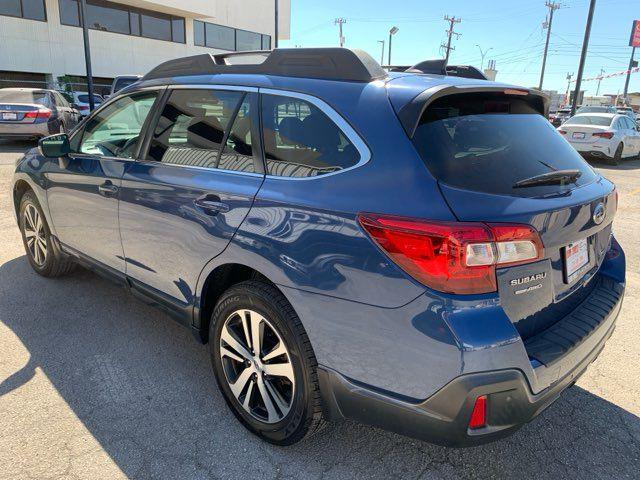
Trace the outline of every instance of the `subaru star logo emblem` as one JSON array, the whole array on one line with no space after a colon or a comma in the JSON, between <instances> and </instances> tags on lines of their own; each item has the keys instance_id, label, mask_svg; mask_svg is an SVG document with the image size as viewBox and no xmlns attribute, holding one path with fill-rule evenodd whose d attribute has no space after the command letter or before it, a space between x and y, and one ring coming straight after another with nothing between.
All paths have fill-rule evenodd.
<instances>
[{"instance_id":1,"label":"subaru star logo emblem","mask_svg":"<svg viewBox=\"0 0 640 480\"><path fill-rule=\"evenodd\" d=\"M604 220L606 216L606 214L605 207L603 203L598 203L594 209L593 216L593 220L596 225L597 225L601 224Z\"/></svg>"}]
</instances>

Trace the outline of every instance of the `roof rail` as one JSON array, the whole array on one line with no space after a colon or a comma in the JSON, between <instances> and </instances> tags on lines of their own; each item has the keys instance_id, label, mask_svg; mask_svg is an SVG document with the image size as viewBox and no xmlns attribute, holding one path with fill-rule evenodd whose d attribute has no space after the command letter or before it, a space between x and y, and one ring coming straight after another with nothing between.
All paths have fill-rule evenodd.
<instances>
[{"instance_id":1,"label":"roof rail","mask_svg":"<svg viewBox=\"0 0 640 480\"><path fill-rule=\"evenodd\" d=\"M257 74L345 81L368 82L386 77L388 75L369 54L361 50L342 48L283 48L270 51L253 51L218 54L203 54L167 61L154 68L142 78L146 80L179 76L225 74Z\"/></svg>"}]
</instances>

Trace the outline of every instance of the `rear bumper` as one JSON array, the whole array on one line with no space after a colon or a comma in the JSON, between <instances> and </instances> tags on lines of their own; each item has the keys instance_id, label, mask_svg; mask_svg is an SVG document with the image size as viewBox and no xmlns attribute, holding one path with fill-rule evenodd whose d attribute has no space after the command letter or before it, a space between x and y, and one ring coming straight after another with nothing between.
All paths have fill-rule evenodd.
<instances>
[{"instance_id":1,"label":"rear bumper","mask_svg":"<svg viewBox=\"0 0 640 480\"><path fill-rule=\"evenodd\" d=\"M50 135L50 126L52 122L32 123L25 124L19 123L0 123L0 137L11 138L27 138L42 137Z\"/></svg>"},{"instance_id":2,"label":"rear bumper","mask_svg":"<svg viewBox=\"0 0 640 480\"><path fill-rule=\"evenodd\" d=\"M566 350L547 365L540 365L547 375L557 375L551 385L535 394L525 374L520 369L507 369L462 375L454 379L425 401L416 403L357 383L328 368L322 368L319 374L328 417L332 419L349 418L401 434L445 446L462 447L487 443L509 435L534 418L559 397L562 392L574 383L597 357L615 328L615 322L621 306L625 284L607 278L605 288L615 289L618 294L612 295L606 308L601 307L594 312L591 305L586 305L588 317L582 320L590 322L592 328L584 337L570 345L565 345ZM467 429L476 397L487 394L487 426L477 430ZM574 322L571 315L559 322Z\"/></svg>"}]
</instances>

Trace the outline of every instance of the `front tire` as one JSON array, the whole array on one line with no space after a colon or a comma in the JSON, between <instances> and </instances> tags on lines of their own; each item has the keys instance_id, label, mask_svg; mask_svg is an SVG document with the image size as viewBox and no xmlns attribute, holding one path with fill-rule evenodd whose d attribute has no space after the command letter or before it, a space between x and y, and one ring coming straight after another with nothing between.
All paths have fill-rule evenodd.
<instances>
[{"instance_id":1,"label":"front tire","mask_svg":"<svg viewBox=\"0 0 640 480\"><path fill-rule=\"evenodd\" d=\"M33 192L29 191L24 194L21 199L18 219L27 258L33 269L39 274L45 277L57 277L69 273L74 267L74 263L62 254L54 243L51 233L42 210Z\"/></svg>"},{"instance_id":2,"label":"front tire","mask_svg":"<svg viewBox=\"0 0 640 480\"><path fill-rule=\"evenodd\" d=\"M322 416L322 407L317 374L317 362L308 338L299 318L284 296L272 285L259 281L246 281L232 287L223 294L215 307L210 324L209 341L211 358L217 383L233 413L248 430L271 443L282 445L291 445L318 431L324 423Z\"/></svg>"}]
</instances>

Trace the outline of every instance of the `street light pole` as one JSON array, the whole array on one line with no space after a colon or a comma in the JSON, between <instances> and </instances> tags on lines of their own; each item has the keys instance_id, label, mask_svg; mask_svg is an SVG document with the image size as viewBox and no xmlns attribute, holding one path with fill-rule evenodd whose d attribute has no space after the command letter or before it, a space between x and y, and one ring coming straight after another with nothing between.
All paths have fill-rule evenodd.
<instances>
[{"instance_id":1,"label":"street light pole","mask_svg":"<svg viewBox=\"0 0 640 480\"><path fill-rule=\"evenodd\" d=\"M88 27L86 23L86 0L80 0L80 20L83 31L83 36L85 60L87 84L89 101L89 107L90 111L93 111L95 107L94 98L94 91L92 73L91 58Z\"/></svg>"},{"instance_id":2,"label":"street light pole","mask_svg":"<svg viewBox=\"0 0 640 480\"><path fill-rule=\"evenodd\" d=\"M626 78L623 94L624 101L627 102L628 88L629 86L631 70L634 68L634 58L636 47L633 47L632 50L630 61Z\"/></svg>"},{"instance_id":3,"label":"street light pole","mask_svg":"<svg viewBox=\"0 0 640 480\"><path fill-rule=\"evenodd\" d=\"M487 50L483 52L482 47L481 49L480 45L476 44L476 45L479 49L481 54L481 71L483 70L484 60L485 57L488 52L494 48L492 47L491 47Z\"/></svg>"},{"instance_id":4,"label":"street light pole","mask_svg":"<svg viewBox=\"0 0 640 480\"><path fill-rule=\"evenodd\" d=\"M382 65L384 62L385 44L385 40L378 40L377 42L381 44L382 49L381 56L381 60L380 64Z\"/></svg>"},{"instance_id":5,"label":"street light pole","mask_svg":"<svg viewBox=\"0 0 640 480\"><path fill-rule=\"evenodd\" d=\"M576 79L576 84L574 92L574 97L571 109L571 116L575 115L576 110L579 98L584 67L586 60L587 52L590 36L596 0L590 0L590 4L585 31L579 67Z\"/></svg>"},{"instance_id":6,"label":"street light pole","mask_svg":"<svg viewBox=\"0 0 640 480\"><path fill-rule=\"evenodd\" d=\"M273 0L275 1L274 8L274 19L275 23L274 28L274 44L275 48L278 48L279 25L279 9L278 0Z\"/></svg>"},{"instance_id":7,"label":"street light pole","mask_svg":"<svg viewBox=\"0 0 640 480\"><path fill-rule=\"evenodd\" d=\"M388 48L388 65L391 66L391 62L392 40L392 36L396 34L399 29L395 26L390 29L389 33Z\"/></svg>"}]
</instances>

